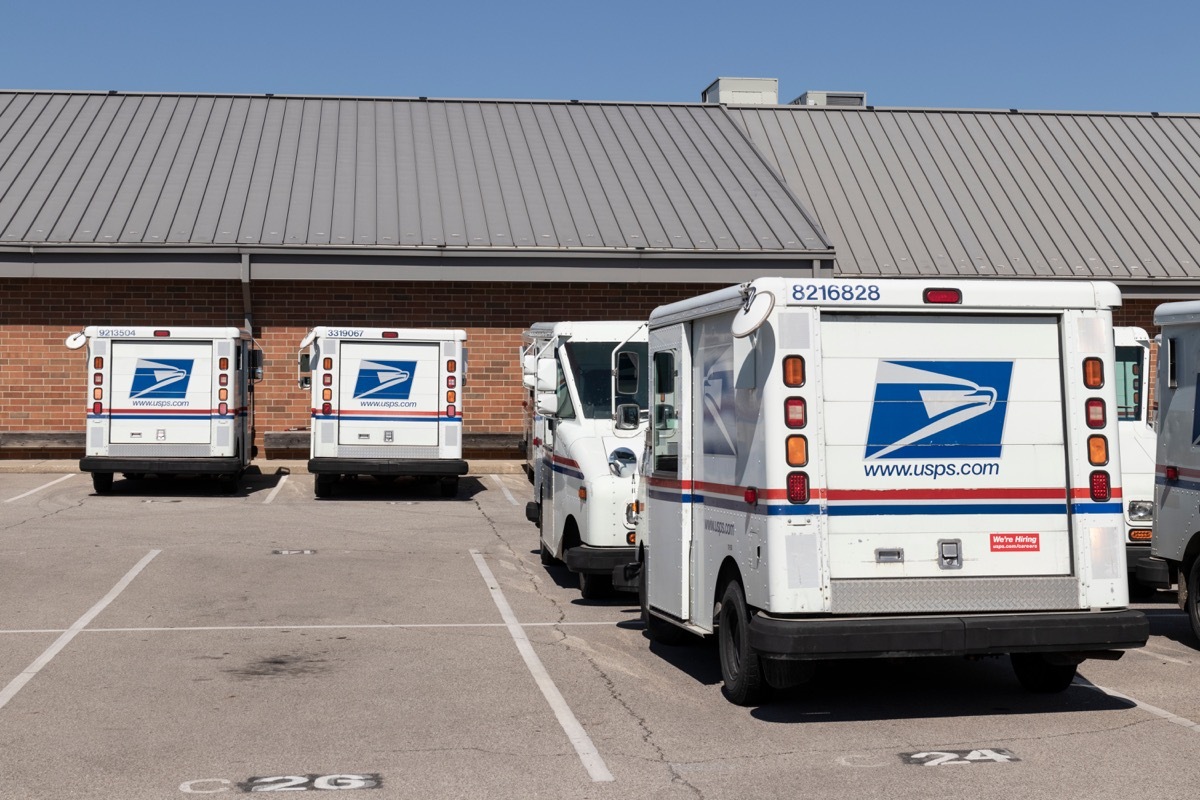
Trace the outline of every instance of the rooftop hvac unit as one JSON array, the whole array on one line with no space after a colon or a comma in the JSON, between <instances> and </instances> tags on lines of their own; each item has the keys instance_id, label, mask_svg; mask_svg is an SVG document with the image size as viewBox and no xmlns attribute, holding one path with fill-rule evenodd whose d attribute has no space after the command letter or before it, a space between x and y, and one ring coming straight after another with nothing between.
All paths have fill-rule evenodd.
<instances>
[{"instance_id":1,"label":"rooftop hvac unit","mask_svg":"<svg viewBox=\"0 0 1200 800\"><path fill-rule=\"evenodd\" d=\"M702 92L701 101L705 103L716 103L730 105L778 105L778 80L771 78L721 78L717 79Z\"/></svg>"},{"instance_id":2,"label":"rooftop hvac unit","mask_svg":"<svg viewBox=\"0 0 1200 800\"><path fill-rule=\"evenodd\" d=\"M791 105L852 107L861 108L866 106L866 92L807 91L789 104Z\"/></svg>"}]
</instances>

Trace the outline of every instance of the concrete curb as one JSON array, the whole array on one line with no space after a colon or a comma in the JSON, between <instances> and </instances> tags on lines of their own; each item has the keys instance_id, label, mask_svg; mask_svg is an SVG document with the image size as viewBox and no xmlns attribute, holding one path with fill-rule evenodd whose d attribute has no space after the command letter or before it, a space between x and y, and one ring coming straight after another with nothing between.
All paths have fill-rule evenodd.
<instances>
[{"instance_id":1,"label":"concrete curb","mask_svg":"<svg viewBox=\"0 0 1200 800\"><path fill-rule=\"evenodd\" d=\"M79 461L74 459L0 459L0 473L27 473L62 474L79 472ZM469 475L510 474L524 474L523 461L517 460L469 460ZM277 460L259 459L252 462L249 472L257 471L262 474L276 474L282 470L290 474L307 474L307 460Z\"/></svg>"}]
</instances>

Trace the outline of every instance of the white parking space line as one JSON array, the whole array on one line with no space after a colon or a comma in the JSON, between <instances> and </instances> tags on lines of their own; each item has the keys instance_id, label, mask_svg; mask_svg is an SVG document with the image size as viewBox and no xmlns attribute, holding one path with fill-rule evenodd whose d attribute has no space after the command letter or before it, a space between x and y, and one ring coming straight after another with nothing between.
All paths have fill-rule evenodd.
<instances>
[{"instance_id":1,"label":"white parking space line","mask_svg":"<svg viewBox=\"0 0 1200 800\"><path fill-rule=\"evenodd\" d=\"M593 782L610 782L615 780L592 741L574 715L536 654L523 628L518 622L499 585L479 551L470 550L472 557L491 594L493 600L533 678L553 711Z\"/></svg>"},{"instance_id":2,"label":"white parking space line","mask_svg":"<svg viewBox=\"0 0 1200 800\"><path fill-rule=\"evenodd\" d=\"M1126 651L1154 659L1182 665L1190 665L1192 662L1172 657L1152 649L1148 646L1141 647Z\"/></svg>"},{"instance_id":3,"label":"white parking space line","mask_svg":"<svg viewBox=\"0 0 1200 800\"><path fill-rule=\"evenodd\" d=\"M1132 703L1139 708L1172 723L1191 730L1200 734L1200 724L1174 714L1170 712L1148 704L1120 692L1094 684L1078 676L1075 681L1080 685L1097 690L1110 696Z\"/></svg>"},{"instance_id":4,"label":"white parking space line","mask_svg":"<svg viewBox=\"0 0 1200 800\"><path fill-rule=\"evenodd\" d=\"M57 484L74 477L74 474L67 474L50 482L19 495L7 499L2 502L9 503L31 495Z\"/></svg>"},{"instance_id":5,"label":"white parking space line","mask_svg":"<svg viewBox=\"0 0 1200 800\"><path fill-rule=\"evenodd\" d=\"M273 501L285 484L289 476L288 474L284 474L274 488L270 492L264 500L264 504L269 504Z\"/></svg>"},{"instance_id":6,"label":"white parking space line","mask_svg":"<svg viewBox=\"0 0 1200 800\"><path fill-rule=\"evenodd\" d=\"M84 633L206 632L217 631L242 631L261 630L276 631L311 630L401 629L508 628L507 623L393 623L306 625L260 625L148 627L88 628ZM623 620L608 621L554 622L520 623L522 628L555 627L585 627L590 626L617 627ZM0 635L41 634L61 634L65 629L20 629L6 630L0 629Z\"/></svg>"},{"instance_id":7,"label":"white parking space line","mask_svg":"<svg viewBox=\"0 0 1200 800\"><path fill-rule=\"evenodd\" d=\"M494 481L500 488L505 496L512 505L516 506L520 504L511 493L499 475L493 474L492 477Z\"/></svg>"},{"instance_id":8,"label":"white parking space line","mask_svg":"<svg viewBox=\"0 0 1200 800\"><path fill-rule=\"evenodd\" d=\"M0 710L4 707L8 702L80 632L114 600L161 551L153 549L144 557L97 603L56 639L56 641L0 692Z\"/></svg>"}]
</instances>

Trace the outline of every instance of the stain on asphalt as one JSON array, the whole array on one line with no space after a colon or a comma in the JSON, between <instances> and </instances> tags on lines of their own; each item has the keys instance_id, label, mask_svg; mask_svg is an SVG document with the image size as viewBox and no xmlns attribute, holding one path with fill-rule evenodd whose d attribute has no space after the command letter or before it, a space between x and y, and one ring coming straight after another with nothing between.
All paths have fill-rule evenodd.
<instances>
[{"instance_id":1,"label":"stain on asphalt","mask_svg":"<svg viewBox=\"0 0 1200 800\"><path fill-rule=\"evenodd\" d=\"M228 674L245 679L259 678L294 677L321 672L328 668L326 660L309 655L277 655L252 662L242 668L225 670Z\"/></svg>"}]
</instances>

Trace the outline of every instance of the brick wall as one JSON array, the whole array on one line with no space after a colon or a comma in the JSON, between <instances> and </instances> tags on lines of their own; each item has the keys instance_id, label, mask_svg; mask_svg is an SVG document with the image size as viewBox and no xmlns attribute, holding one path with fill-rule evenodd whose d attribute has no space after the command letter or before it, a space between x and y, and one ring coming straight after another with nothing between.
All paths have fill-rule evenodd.
<instances>
[{"instance_id":1,"label":"brick wall","mask_svg":"<svg viewBox=\"0 0 1200 800\"><path fill-rule=\"evenodd\" d=\"M264 352L264 379L256 388L256 429L259 446L264 432L307 427L309 418L308 393L296 388L295 356L300 341L313 325L463 328L467 331L468 373L462 402L467 433L520 433L521 378L517 355L522 331L533 322L563 320L646 319L653 307L726 285L682 284L644 284L629 292L608 284L577 284L285 281L258 281L250 286L256 338ZM11 279L4 281L4 303L0 313L5 355L0 361L0 432L82 432L88 392L85 359L81 351L68 351L62 342L85 325L241 325L244 317L241 284L234 281L152 281Z\"/></svg>"}]
</instances>

